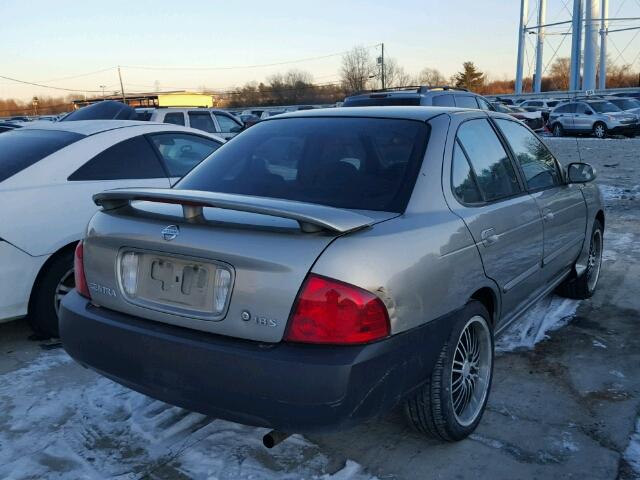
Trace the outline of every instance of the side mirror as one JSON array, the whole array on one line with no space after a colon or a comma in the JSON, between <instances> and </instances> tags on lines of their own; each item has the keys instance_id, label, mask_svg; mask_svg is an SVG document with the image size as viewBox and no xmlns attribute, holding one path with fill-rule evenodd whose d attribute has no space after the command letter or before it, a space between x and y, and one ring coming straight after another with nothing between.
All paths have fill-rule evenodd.
<instances>
[{"instance_id":1,"label":"side mirror","mask_svg":"<svg viewBox=\"0 0 640 480\"><path fill-rule=\"evenodd\" d=\"M235 126L230 129L230 133L237 133L241 132L244 128L244 126Z\"/></svg>"},{"instance_id":2,"label":"side mirror","mask_svg":"<svg viewBox=\"0 0 640 480\"><path fill-rule=\"evenodd\" d=\"M568 165L567 170L567 175L568 183L587 183L593 181L596 177L596 172L590 164L584 163L576 162Z\"/></svg>"},{"instance_id":3,"label":"side mirror","mask_svg":"<svg viewBox=\"0 0 640 480\"><path fill-rule=\"evenodd\" d=\"M593 115L593 112L591 110L587 110L584 112L588 115Z\"/></svg>"}]
</instances>

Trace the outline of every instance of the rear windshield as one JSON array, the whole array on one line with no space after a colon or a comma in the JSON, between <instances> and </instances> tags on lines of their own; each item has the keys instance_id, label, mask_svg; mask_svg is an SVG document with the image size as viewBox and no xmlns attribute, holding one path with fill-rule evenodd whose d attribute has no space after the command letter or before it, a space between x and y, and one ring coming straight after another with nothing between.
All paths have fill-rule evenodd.
<instances>
[{"instance_id":1,"label":"rear windshield","mask_svg":"<svg viewBox=\"0 0 640 480\"><path fill-rule=\"evenodd\" d=\"M421 101L419 96L413 96L409 97L392 95L390 96L355 98L346 98L342 107L378 106L419 106Z\"/></svg>"},{"instance_id":2,"label":"rear windshield","mask_svg":"<svg viewBox=\"0 0 640 480\"><path fill-rule=\"evenodd\" d=\"M307 202L343 208L399 212L404 212L426 149L429 128L426 123L411 120L391 119L325 117L321 118L294 118L276 119L259 123L219 149L181 181L176 188L260 196Z\"/></svg>"},{"instance_id":3,"label":"rear windshield","mask_svg":"<svg viewBox=\"0 0 640 480\"><path fill-rule=\"evenodd\" d=\"M5 132L0 137L0 181L5 180L49 155L85 137L76 133L52 130L42 130L25 128Z\"/></svg>"}]
</instances>

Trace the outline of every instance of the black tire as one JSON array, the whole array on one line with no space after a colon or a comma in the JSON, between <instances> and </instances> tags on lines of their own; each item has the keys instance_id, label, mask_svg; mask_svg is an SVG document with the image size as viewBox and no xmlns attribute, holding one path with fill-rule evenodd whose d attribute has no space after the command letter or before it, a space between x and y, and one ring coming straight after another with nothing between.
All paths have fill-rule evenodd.
<instances>
[{"instance_id":1,"label":"black tire","mask_svg":"<svg viewBox=\"0 0 640 480\"><path fill-rule=\"evenodd\" d=\"M493 374L494 342L489 313L482 303L475 301L470 301L457 316L448 339L441 351L430 378L424 385L405 402L405 414L410 424L418 431L441 440L450 442L462 440L472 433L480 422L488 399ZM489 351L487 354L491 364L488 368L488 379L485 385L484 399L480 404L478 412L468 424L461 423L454 409L454 403L452 390L454 358L456 358L456 350L463 331L470 321L480 317L487 326Z\"/></svg>"},{"instance_id":2,"label":"black tire","mask_svg":"<svg viewBox=\"0 0 640 480\"><path fill-rule=\"evenodd\" d=\"M603 227L599 220L595 219L590 240L590 254L587 268L581 276L572 275L563 281L557 288L557 293L562 296L574 299L586 299L591 297L595 293L600 272L604 242ZM591 259L592 249L596 246L594 243L599 234L600 241L599 250L596 254L596 258L597 264L592 264ZM596 275L594 283L593 279L593 275ZM592 270L597 266L597 270Z\"/></svg>"},{"instance_id":3,"label":"black tire","mask_svg":"<svg viewBox=\"0 0 640 480\"><path fill-rule=\"evenodd\" d=\"M606 125L602 122L596 122L593 127L593 135L597 138L605 138L607 135L607 129Z\"/></svg>"},{"instance_id":4,"label":"black tire","mask_svg":"<svg viewBox=\"0 0 640 480\"><path fill-rule=\"evenodd\" d=\"M559 123L554 123L552 126L552 132L554 137L560 137L564 136L564 130L561 124Z\"/></svg>"},{"instance_id":5,"label":"black tire","mask_svg":"<svg viewBox=\"0 0 640 480\"><path fill-rule=\"evenodd\" d=\"M40 273L34 285L29 303L28 322L37 337L42 338L59 337L58 322L58 315L56 309L57 302L56 297L60 283L64 280L67 287L73 288L73 272L74 250L65 250L52 257L48 263ZM71 278L67 277L71 271Z\"/></svg>"}]
</instances>

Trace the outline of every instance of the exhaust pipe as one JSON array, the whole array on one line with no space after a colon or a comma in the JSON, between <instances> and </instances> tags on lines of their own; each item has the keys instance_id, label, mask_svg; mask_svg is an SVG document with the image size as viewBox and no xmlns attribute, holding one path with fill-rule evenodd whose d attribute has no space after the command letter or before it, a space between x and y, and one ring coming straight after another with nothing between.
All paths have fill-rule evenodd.
<instances>
[{"instance_id":1,"label":"exhaust pipe","mask_svg":"<svg viewBox=\"0 0 640 480\"><path fill-rule=\"evenodd\" d=\"M292 434L274 430L272 430L263 436L263 444L266 448L270 449L274 447L279 444L290 436Z\"/></svg>"}]
</instances>

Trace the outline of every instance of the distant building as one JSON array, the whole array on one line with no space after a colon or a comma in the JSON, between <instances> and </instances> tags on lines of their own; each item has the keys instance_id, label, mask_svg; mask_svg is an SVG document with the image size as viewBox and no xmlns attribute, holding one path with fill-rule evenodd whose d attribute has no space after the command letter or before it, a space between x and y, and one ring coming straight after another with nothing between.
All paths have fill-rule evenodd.
<instances>
[{"instance_id":1,"label":"distant building","mask_svg":"<svg viewBox=\"0 0 640 480\"><path fill-rule=\"evenodd\" d=\"M213 107L216 102L213 96L209 94L180 91L175 92L149 93L126 95L125 102L133 108L141 107ZM103 97L73 100L74 109L76 109L105 100L115 100L122 101L122 97L118 95L110 95Z\"/></svg>"}]
</instances>

